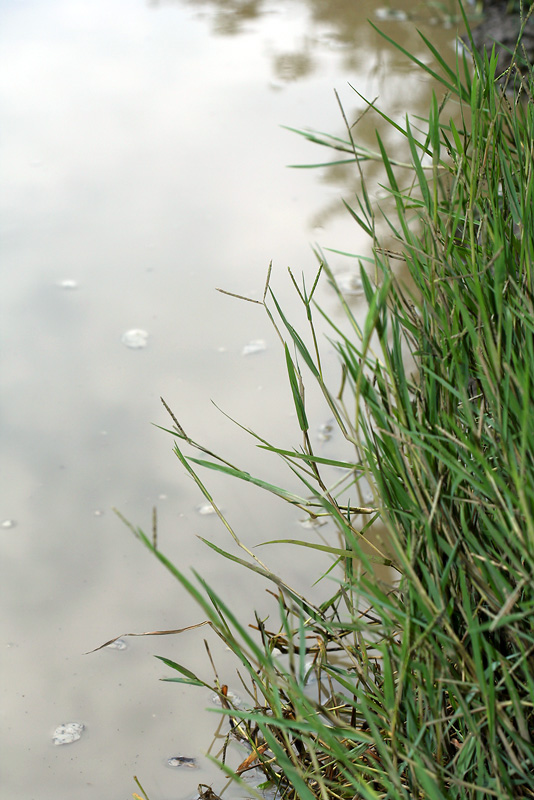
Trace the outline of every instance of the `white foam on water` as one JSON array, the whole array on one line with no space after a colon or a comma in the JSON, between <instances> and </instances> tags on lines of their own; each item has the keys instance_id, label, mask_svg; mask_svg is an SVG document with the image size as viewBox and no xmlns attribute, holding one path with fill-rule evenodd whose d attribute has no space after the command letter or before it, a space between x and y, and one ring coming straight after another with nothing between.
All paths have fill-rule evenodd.
<instances>
[{"instance_id":1,"label":"white foam on water","mask_svg":"<svg viewBox=\"0 0 534 800\"><path fill-rule=\"evenodd\" d=\"M255 354L266 350L266 344L264 340L261 339L252 340L242 348L242 355L245 356Z\"/></svg>"},{"instance_id":2,"label":"white foam on water","mask_svg":"<svg viewBox=\"0 0 534 800\"><path fill-rule=\"evenodd\" d=\"M126 346L132 349L140 349L146 347L148 342L148 334L145 330L139 329L130 329L123 334L120 341Z\"/></svg>"},{"instance_id":3,"label":"white foam on water","mask_svg":"<svg viewBox=\"0 0 534 800\"><path fill-rule=\"evenodd\" d=\"M52 739L54 745L62 745L72 743L80 739L81 735L85 728L84 724L76 722L71 722L69 723L64 723L58 726L55 730Z\"/></svg>"}]
</instances>

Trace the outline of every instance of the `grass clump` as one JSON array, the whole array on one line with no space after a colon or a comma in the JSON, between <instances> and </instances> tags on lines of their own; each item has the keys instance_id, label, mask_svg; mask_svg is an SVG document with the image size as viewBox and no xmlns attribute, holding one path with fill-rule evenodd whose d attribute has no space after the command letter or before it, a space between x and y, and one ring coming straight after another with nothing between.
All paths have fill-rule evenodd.
<instances>
[{"instance_id":1,"label":"grass clump","mask_svg":"<svg viewBox=\"0 0 534 800\"><path fill-rule=\"evenodd\" d=\"M135 527L134 532L201 605L207 621L235 654L250 700L248 709L235 708L223 684L215 681L233 737L248 745L239 769L222 768L238 781L256 767L281 796L305 800L349 798L534 798L534 293L534 133L533 76L514 69L499 77L494 54L459 55L456 70L451 70L428 41L434 67L417 64L438 80L444 98L433 97L427 120L398 124L379 112L402 135L410 155L410 170L396 164L377 135L377 150L384 165L393 211L380 220L367 192L360 163L368 156L355 144L349 124L347 140L304 134L346 154L363 180L351 215L372 240L374 276L361 267L361 279L370 310L361 328L324 259L312 289L297 285L311 335L300 333L286 317L267 281L262 304L280 335L302 441L295 450L278 448L255 435L261 448L278 454L302 483L301 495L258 479L191 439L172 413L176 456L210 502L214 502L199 473L207 469L254 483L315 517L328 517L338 532L330 543L299 542L324 552L330 577L335 579L332 597L319 605L301 595L271 570L242 542L220 510L215 509L243 552L243 558L207 542L218 553L270 580L281 623L256 618L253 633L197 573L192 581L164 556L155 541ZM312 448L304 396L304 379L317 382L340 431L353 448L355 458L338 461L317 456ZM343 372L339 391L325 385L314 315L321 312L313 298L320 273L333 284L346 318L343 326L322 315L331 330ZM380 552L369 540L370 525L378 516L388 528L387 552ZM375 502L364 507L353 504L363 477L374 488ZM182 683L207 685L184 666L164 658ZM397 280L392 264L400 257L410 274L410 286ZM376 561L393 567L390 585L375 577ZM332 487L323 476L330 466L342 467L343 480ZM384 220L390 233L387 248L377 232ZM507 95L503 82L516 91Z\"/></svg>"}]
</instances>

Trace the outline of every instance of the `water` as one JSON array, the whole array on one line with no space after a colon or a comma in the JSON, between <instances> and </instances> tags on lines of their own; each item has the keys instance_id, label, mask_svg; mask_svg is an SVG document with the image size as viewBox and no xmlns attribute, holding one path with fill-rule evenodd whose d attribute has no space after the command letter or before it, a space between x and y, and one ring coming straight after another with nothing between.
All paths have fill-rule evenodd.
<instances>
[{"instance_id":1,"label":"water","mask_svg":"<svg viewBox=\"0 0 534 800\"><path fill-rule=\"evenodd\" d=\"M343 132L333 88L337 88L352 120L364 110L346 81L372 100L377 95L392 116L425 112L430 86L366 26L375 3L263 2L252 3L107 0L13 0L2 7L0 91L3 121L1 198L2 252L2 497L1 501L2 671L2 796L27 800L132 796L136 773L152 798L191 796L199 782L222 786L222 779L205 757L216 723L203 709L211 704L210 692L158 681L170 672L152 654L165 655L212 679L202 640L207 637L221 677L239 691L228 655L205 627L176 636L123 637L128 646L85 653L122 634L182 628L203 620L199 611L113 514L113 506L149 532L154 504L158 510L160 546L186 570L192 563L247 616L254 606L269 607L267 595L233 564L222 567L195 534L229 547L226 534L172 454L172 438L151 424L172 425L158 398L163 396L190 435L275 484L280 480L278 461L267 458L212 404L284 447L300 444L281 348L260 306L220 294L215 287L261 300L268 264L273 261L272 286L289 313L297 307L285 267L312 280L316 267L310 244L361 253L368 245L339 202L352 191L350 172L334 167L315 172L287 170L286 165L332 158L279 125ZM210 474L211 492L247 544L300 535L303 518L249 486L236 486ZM325 426L329 414L311 390L309 414L321 454L339 456L341 443ZM313 555L291 559L291 584L304 591L317 575ZM422 53L413 22L380 22L409 49ZM81 739L55 748L51 737L67 719L84 726ZM452 54L452 33L436 25L430 32L441 52ZM261 556L287 576L287 553L264 548ZM373 147L376 119L367 114L357 127L363 142ZM166 762L177 754L196 759L197 769L170 770ZM357 278L345 277L354 307L365 312ZM333 269L346 277L354 262L332 253ZM317 296L335 314L334 297L325 285ZM334 358L326 370L337 376Z\"/></svg>"}]
</instances>

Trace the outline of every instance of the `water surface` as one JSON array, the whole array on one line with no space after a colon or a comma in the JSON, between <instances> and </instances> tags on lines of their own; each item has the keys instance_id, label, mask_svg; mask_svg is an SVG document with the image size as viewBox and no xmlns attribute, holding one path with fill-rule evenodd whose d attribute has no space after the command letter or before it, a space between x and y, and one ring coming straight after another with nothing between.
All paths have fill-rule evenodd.
<instances>
[{"instance_id":1,"label":"water surface","mask_svg":"<svg viewBox=\"0 0 534 800\"><path fill-rule=\"evenodd\" d=\"M280 481L278 462L267 459L210 402L284 447L300 444L279 344L261 308L216 293L216 287L259 298L269 262L273 260L273 288L290 313L299 313L285 268L312 281L316 266L310 244L361 253L368 245L343 210L340 198L354 192L352 174L337 167L316 172L288 170L285 165L322 160L328 156L279 126L306 127L342 133L343 127L333 89L337 87L351 121L365 109L347 82L397 116L425 110L431 86L366 25L377 9L375 2L204 2L100 0L14 0L2 6L0 92L3 119L1 213L3 262L2 309L2 492L0 533L3 613L2 670L2 784L5 797L39 800L130 797L137 773L152 798L189 797L199 782L223 784L205 757L214 728L213 717L199 712L211 702L206 694L157 681L167 672L153 652L175 658L211 679L200 630L172 639L129 639L127 648L83 654L120 633L182 627L202 620L200 612L113 515L113 507L149 530L153 505L158 507L161 546L185 568L193 564L243 611L267 604L261 588L236 568L215 561L195 534L229 545L214 516L197 512L202 499L173 456L172 439L150 424L170 424L158 397L165 397L190 435L270 480ZM298 532L298 515L263 496L252 487L236 487L212 476L209 485L248 545ZM303 591L316 576L316 561L293 558L289 575L285 552L264 556ZM409 49L423 53L412 21L379 23ZM77 742L56 747L51 740L58 726L72 721L86 726ZM443 52L453 57L453 30L425 25ZM310 390L310 415L318 435L329 415ZM372 146L378 118L368 114L358 125L359 136ZM196 757L198 769L170 769L167 758ZM332 254L331 264L338 273L353 271L355 263ZM220 671L229 670L228 655L210 638ZM341 441L317 441L318 452L340 454ZM318 291L321 302L335 314L334 298L325 286ZM128 331L145 331L137 348L121 340ZM260 339L266 348L243 356L243 348ZM333 355L328 370L337 375Z\"/></svg>"}]
</instances>

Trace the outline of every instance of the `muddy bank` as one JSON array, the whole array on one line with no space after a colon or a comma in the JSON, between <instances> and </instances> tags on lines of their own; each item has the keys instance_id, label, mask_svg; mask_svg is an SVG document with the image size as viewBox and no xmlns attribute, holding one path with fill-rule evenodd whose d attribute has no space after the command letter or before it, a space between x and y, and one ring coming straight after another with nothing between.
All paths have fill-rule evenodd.
<instances>
[{"instance_id":1,"label":"muddy bank","mask_svg":"<svg viewBox=\"0 0 534 800\"><path fill-rule=\"evenodd\" d=\"M504 70L510 65L511 55L514 50L521 28L521 20L518 3L511 3L504 0L485 0L483 7L483 14L481 22L472 30L474 44L481 53L485 47L489 53L495 44L499 60L499 69ZM519 62L523 59L529 64L534 64L534 13L527 23L522 36L519 54ZM528 10L528 4L525 2L525 14ZM463 37L465 41L468 37Z\"/></svg>"}]
</instances>

